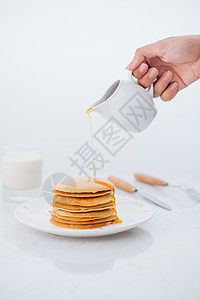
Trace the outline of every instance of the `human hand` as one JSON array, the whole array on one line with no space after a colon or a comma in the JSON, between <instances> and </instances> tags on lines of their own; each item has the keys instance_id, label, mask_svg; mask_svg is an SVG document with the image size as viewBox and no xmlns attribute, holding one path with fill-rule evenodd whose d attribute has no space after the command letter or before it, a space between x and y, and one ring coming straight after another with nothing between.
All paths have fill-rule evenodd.
<instances>
[{"instance_id":1,"label":"human hand","mask_svg":"<svg viewBox=\"0 0 200 300\"><path fill-rule=\"evenodd\" d=\"M131 71L133 71L133 75L138 79L138 83L147 89L153 82L154 88L154 96L155 98L160 96L162 100L167 101L173 99L178 92L200 78L200 36L184 36L182 37L171 37L137 49L134 58L126 68Z\"/></svg>"}]
</instances>

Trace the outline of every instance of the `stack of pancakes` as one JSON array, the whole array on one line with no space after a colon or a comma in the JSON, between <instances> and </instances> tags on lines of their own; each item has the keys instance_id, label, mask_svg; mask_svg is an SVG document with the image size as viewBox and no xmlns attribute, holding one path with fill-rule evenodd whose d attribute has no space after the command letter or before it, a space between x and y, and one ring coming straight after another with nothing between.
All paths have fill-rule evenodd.
<instances>
[{"instance_id":1,"label":"stack of pancakes","mask_svg":"<svg viewBox=\"0 0 200 300\"><path fill-rule=\"evenodd\" d=\"M89 229L96 228L108 225L113 223L117 223L122 222L118 219L115 208L114 188L110 182L100 179L94 179L89 180L86 178L78 177L73 180L73 184L69 182L60 183L55 186L53 191L54 195L55 193L52 205L53 209L51 212L51 222L55 225L61 227L73 229Z\"/></svg>"}]
</instances>

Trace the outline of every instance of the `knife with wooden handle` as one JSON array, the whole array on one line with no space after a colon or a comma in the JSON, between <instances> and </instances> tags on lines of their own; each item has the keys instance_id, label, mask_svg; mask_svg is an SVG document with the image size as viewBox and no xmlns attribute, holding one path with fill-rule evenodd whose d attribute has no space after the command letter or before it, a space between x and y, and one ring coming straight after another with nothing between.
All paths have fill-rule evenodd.
<instances>
[{"instance_id":1,"label":"knife with wooden handle","mask_svg":"<svg viewBox=\"0 0 200 300\"><path fill-rule=\"evenodd\" d=\"M138 181L151 185L165 186L169 184L163 180L144 174L139 173L135 173L134 176Z\"/></svg>"},{"instance_id":2,"label":"knife with wooden handle","mask_svg":"<svg viewBox=\"0 0 200 300\"><path fill-rule=\"evenodd\" d=\"M108 179L109 180L117 187L121 189L131 193L136 192L144 198L161 207L168 210L171 210L171 207L167 204L153 196L145 193L143 192L139 192L135 187L123 180L119 178L113 176L109 176Z\"/></svg>"},{"instance_id":3,"label":"knife with wooden handle","mask_svg":"<svg viewBox=\"0 0 200 300\"><path fill-rule=\"evenodd\" d=\"M127 182L119 178L113 176L109 176L108 179L109 180L117 187L128 192L136 192L137 190L136 188Z\"/></svg>"}]
</instances>

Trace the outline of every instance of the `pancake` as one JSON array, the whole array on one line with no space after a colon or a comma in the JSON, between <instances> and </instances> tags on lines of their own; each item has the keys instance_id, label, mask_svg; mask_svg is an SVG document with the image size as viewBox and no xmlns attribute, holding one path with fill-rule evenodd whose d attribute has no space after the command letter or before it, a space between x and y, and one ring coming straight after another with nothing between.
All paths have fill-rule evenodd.
<instances>
[{"instance_id":1,"label":"pancake","mask_svg":"<svg viewBox=\"0 0 200 300\"><path fill-rule=\"evenodd\" d=\"M90 220L82 221L76 221L67 219L65 220L61 219L54 215L52 215L52 219L55 221L65 224L65 223L68 224L77 225L86 224L84 225L91 224L95 224L109 221L113 221L116 219L112 216L101 219Z\"/></svg>"},{"instance_id":2,"label":"pancake","mask_svg":"<svg viewBox=\"0 0 200 300\"><path fill-rule=\"evenodd\" d=\"M73 179L73 183L72 184L71 180L66 180L63 182L59 182L54 188L55 191L59 191L70 194L95 194L101 192L107 192L112 190L112 188L114 188L112 183L106 180L102 179L98 179L99 181L106 182L110 185L109 186L102 184L96 183L94 180L90 179L90 180L86 177L78 177Z\"/></svg>"},{"instance_id":3,"label":"pancake","mask_svg":"<svg viewBox=\"0 0 200 300\"><path fill-rule=\"evenodd\" d=\"M98 223L92 224L79 224L81 225L73 224L75 225L65 223L61 223L56 221L52 218L51 217L50 222L53 224L59 227L71 229L80 229L78 230L86 229L92 229L106 226L111 224L115 222L114 221L110 221Z\"/></svg>"},{"instance_id":4,"label":"pancake","mask_svg":"<svg viewBox=\"0 0 200 300\"><path fill-rule=\"evenodd\" d=\"M113 200L114 196L109 193L110 194L99 197L89 197L91 198L85 197L81 198L75 197L71 197L65 196L55 195L53 200L53 204L60 204L67 205L86 206L94 206L108 203Z\"/></svg>"},{"instance_id":5,"label":"pancake","mask_svg":"<svg viewBox=\"0 0 200 300\"><path fill-rule=\"evenodd\" d=\"M78 177L74 179L70 178L70 180L66 179L55 186L53 192L55 194L52 205L53 208L51 212L51 223L60 227L74 229L91 229L106 226L113 223L117 223L122 222L118 219L115 207L114 187L109 181L101 179L91 179Z\"/></svg>"},{"instance_id":6,"label":"pancake","mask_svg":"<svg viewBox=\"0 0 200 300\"><path fill-rule=\"evenodd\" d=\"M53 193L55 193L57 195L72 197L82 197L80 198L85 197L83 198L88 197L96 197L105 195L110 194L110 193L109 189L108 191L100 191L93 193L95 192L91 193L92 192L84 193L71 193L62 191L55 189L54 188Z\"/></svg>"},{"instance_id":7,"label":"pancake","mask_svg":"<svg viewBox=\"0 0 200 300\"><path fill-rule=\"evenodd\" d=\"M111 201L105 204L93 206L85 206L69 205L65 205L58 203L52 203L52 207L56 209L57 208L64 210L73 212L84 211L95 211L102 210L108 208L115 208L115 206L114 201Z\"/></svg>"},{"instance_id":8,"label":"pancake","mask_svg":"<svg viewBox=\"0 0 200 300\"><path fill-rule=\"evenodd\" d=\"M55 210L54 209L51 213L52 218L54 216L59 218L61 223L63 221L66 220L68 220L78 222L83 222L88 221L88 222L101 219L102 221L106 218L115 216L114 215L114 211L112 215L103 217L103 219L101 216L101 218L97 216L95 217L85 217L87 216L80 217L68 216L64 216L57 214Z\"/></svg>"},{"instance_id":9,"label":"pancake","mask_svg":"<svg viewBox=\"0 0 200 300\"><path fill-rule=\"evenodd\" d=\"M82 212L84 211L78 212L70 212L59 209L54 209L57 215L63 217L68 217L85 218L96 218L94 217L102 218L107 217L113 215L113 209L106 209L98 211Z\"/></svg>"}]
</instances>

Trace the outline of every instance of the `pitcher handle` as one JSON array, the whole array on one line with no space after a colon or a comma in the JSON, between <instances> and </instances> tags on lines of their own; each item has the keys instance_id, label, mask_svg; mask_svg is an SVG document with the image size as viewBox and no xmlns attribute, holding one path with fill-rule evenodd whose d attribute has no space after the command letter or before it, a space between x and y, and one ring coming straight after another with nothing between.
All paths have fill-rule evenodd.
<instances>
[{"instance_id":1,"label":"pitcher handle","mask_svg":"<svg viewBox=\"0 0 200 300\"><path fill-rule=\"evenodd\" d=\"M123 80L132 81L137 84L138 84L137 82L134 78L132 74L132 71L125 69L124 72ZM151 84L151 86L146 90L150 95L153 99L153 84Z\"/></svg>"},{"instance_id":2,"label":"pitcher handle","mask_svg":"<svg viewBox=\"0 0 200 300\"><path fill-rule=\"evenodd\" d=\"M123 71L122 80L129 81L130 81L134 80L135 81L133 77L132 72L132 71L126 69Z\"/></svg>"}]
</instances>

